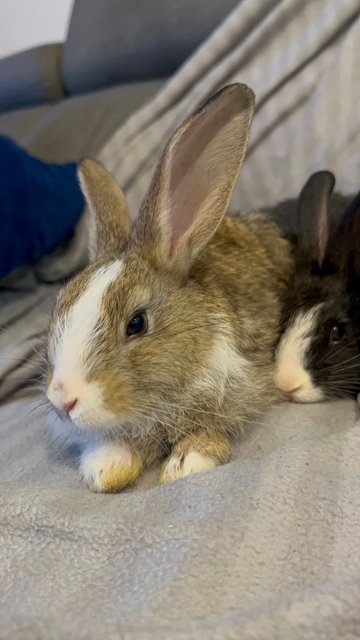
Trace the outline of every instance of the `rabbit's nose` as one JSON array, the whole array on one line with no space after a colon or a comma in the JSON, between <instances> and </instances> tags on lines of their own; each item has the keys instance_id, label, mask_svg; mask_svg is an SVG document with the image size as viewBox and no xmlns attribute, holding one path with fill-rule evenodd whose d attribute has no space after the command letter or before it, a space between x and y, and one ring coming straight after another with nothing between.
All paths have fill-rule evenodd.
<instances>
[{"instance_id":1,"label":"rabbit's nose","mask_svg":"<svg viewBox=\"0 0 360 640\"><path fill-rule=\"evenodd\" d=\"M276 383L280 390L290 397L300 390L304 384L305 380L301 370L298 371L293 369L283 367L278 370L276 377Z\"/></svg>"},{"instance_id":2,"label":"rabbit's nose","mask_svg":"<svg viewBox=\"0 0 360 640\"><path fill-rule=\"evenodd\" d=\"M63 410L68 413L73 409L74 409L77 403L78 403L78 399L76 398L71 400L70 400L63 404Z\"/></svg>"},{"instance_id":3,"label":"rabbit's nose","mask_svg":"<svg viewBox=\"0 0 360 640\"><path fill-rule=\"evenodd\" d=\"M290 396L301 389L302 385L301 383L297 384L298 383L293 383L291 384L282 384L280 387L281 389L285 394Z\"/></svg>"},{"instance_id":4,"label":"rabbit's nose","mask_svg":"<svg viewBox=\"0 0 360 640\"><path fill-rule=\"evenodd\" d=\"M47 392L47 396L51 403L58 409L65 412L69 413L74 409L78 402L78 398L71 394L71 393L65 386L62 382L58 381L52 381L48 388Z\"/></svg>"}]
</instances>

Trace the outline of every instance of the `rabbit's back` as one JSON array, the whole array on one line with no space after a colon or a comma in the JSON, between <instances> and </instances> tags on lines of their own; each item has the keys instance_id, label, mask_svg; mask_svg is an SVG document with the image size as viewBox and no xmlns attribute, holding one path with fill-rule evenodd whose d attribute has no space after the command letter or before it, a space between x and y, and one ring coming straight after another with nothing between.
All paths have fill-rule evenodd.
<instances>
[{"instance_id":1,"label":"rabbit's back","mask_svg":"<svg viewBox=\"0 0 360 640\"><path fill-rule=\"evenodd\" d=\"M253 213L245 216L225 218L210 243L194 264L191 275L200 285L211 304L216 304L226 317L230 319L238 341L238 346L245 355L253 357L257 355L259 359L267 359L277 339L280 319L280 301L293 271L293 261L289 242L283 238L277 225L267 220L264 215Z\"/></svg>"}]
</instances>

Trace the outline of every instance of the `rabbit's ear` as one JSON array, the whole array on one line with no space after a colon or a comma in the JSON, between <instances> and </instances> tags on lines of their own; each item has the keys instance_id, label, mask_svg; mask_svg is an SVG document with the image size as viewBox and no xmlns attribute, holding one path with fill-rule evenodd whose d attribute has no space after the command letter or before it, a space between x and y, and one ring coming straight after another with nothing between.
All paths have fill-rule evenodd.
<instances>
[{"instance_id":1,"label":"rabbit's ear","mask_svg":"<svg viewBox=\"0 0 360 640\"><path fill-rule=\"evenodd\" d=\"M131 221L125 197L121 189L107 170L98 163L87 158L79 165L78 174L80 185L90 210L89 223L89 252L90 260L93 261L103 256L118 255L126 242L131 228Z\"/></svg>"},{"instance_id":2,"label":"rabbit's ear","mask_svg":"<svg viewBox=\"0 0 360 640\"><path fill-rule=\"evenodd\" d=\"M335 231L331 240L331 254L333 261L343 268L347 269L350 275L360 275L360 251L359 247L360 239L360 191L346 208Z\"/></svg>"},{"instance_id":3,"label":"rabbit's ear","mask_svg":"<svg viewBox=\"0 0 360 640\"><path fill-rule=\"evenodd\" d=\"M138 229L140 240L155 247L158 257L170 267L184 273L189 269L191 262L213 235L226 212L232 191L244 160L254 108L254 94L246 85L234 84L223 89L214 96L198 111L184 122L171 138L166 147L155 172L152 184L143 204Z\"/></svg>"},{"instance_id":4,"label":"rabbit's ear","mask_svg":"<svg viewBox=\"0 0 360 640\"><path fill-rule=\"evenodd\" d=\"M300 250L304 252L307 258L314 262L321 268L326 254L329 236L329 198L334 187L335 183L335 177L330 171L320 171L311 175L300 193L298 207L298 233Z\"/></svg>"}]
</instances>

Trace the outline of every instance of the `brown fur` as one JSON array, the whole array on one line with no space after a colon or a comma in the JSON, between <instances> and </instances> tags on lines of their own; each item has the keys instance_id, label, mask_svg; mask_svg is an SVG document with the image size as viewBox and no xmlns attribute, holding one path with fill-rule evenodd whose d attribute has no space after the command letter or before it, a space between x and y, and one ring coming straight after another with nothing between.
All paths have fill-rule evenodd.
<instances>
[{"instance_id":1,"label":"brown fur","mask_svg":"<svg viewBox=\"0 0 360 640\"><path fill-rule=\"evenodd\" d=\"M93 182L96 164L82 173L82 183L89 200L96 229L101 228L96 247L97 259L91 267L75 279L60 296L55 315L61 319L78 299L93 271L120 256L124 265L121 274L108 288L103 298L96 341L86 363L88 380L99 383L103 393L104 407L119 417L119 427L103 434L116 442L125 442L145 467L170 453L184 455L191 449L221 465L229 456L229 437L241 430L246 421L260 414L278 398L272 379L273 350L278 336L280 300L293 268L288 244L281 237L277 226L258 215L222 219L244 157L253 109L253 96L248 88L235 85L223 91L179 129L166 147L138 220L128 237L124 238L128 215L119 196L119 207L116 212L114 196L116 189L111 187L111 207L105 207L105 196L110 180L103 180L103 168ZM126 334L126 327L133 314L145 309L149 324L147 333L130 341ZM119 490L123 484L113 479L104 483L104 490ZM112 238L118 217L120 233L115 243ZM96 220L108 220L102 227Z\"/></svg>"},{"instance_id":2,"label":"brown fur","mask_svg":"<svg viewBox=\"0 0 360 640\"><path fill-rule=\"evenodd\" d=\"M105 407L127 423L126 429L118 431L120 439L124 436L134 451L138 451L146 465L156 461L186 434L201 431L229 436L240 429L246 420L262 412L277 397L271 374L273 351L278 335L280 306L279 299L293 268L288 245L281 237L275 224L257 220L255 215L238 218L225 218L208 246L195 261L186 280L174 278L172 274L155 266L156 261L150 249L148 253L140 245L128 246L123 258L125 266L122 276L111 285L103 301L98 348L89 362L88 380L98 382L103 390ZM224 331L217 317L223 318L235 349L252 362L247 381L237 388L229 390L223 399L218 398L214 390L194 394L192 387L211 354L214 341ZM126 324L137 308L151 309L149 332L139 340L127 341L125 333ZM89 276L87 270L70 283L68 292L61 299L61 312L77 299L77 292L84 290ZM89 272L95 270L103 263L95 263Z\"/></svg>"},{"instance_id":3,"label":"brown fur","mask_svg":"<svg viewBox=\"0 0 360 640\"><path fill-rule=\"evenodd\" d=\"M89 231L89 252L91 261L97 259L104 255L108 256L113 252L119 252L127 239L131 226L131 221L125 197L122 190L111 177L105 169L90 160L84 160L81 166L80 181L82 189L88 200L93 201L93 206L90 210ZM95 209L98 215L92 214Z\"/></svg>"}]
</instances>

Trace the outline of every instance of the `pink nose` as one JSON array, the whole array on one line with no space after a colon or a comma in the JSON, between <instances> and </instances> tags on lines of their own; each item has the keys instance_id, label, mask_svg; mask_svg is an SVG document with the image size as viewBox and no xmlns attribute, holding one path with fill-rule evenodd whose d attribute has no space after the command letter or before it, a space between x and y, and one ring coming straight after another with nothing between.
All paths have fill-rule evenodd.
<instances>
[{"instance_id":1,"label":"pink nose","mask_svg":"<svg viewBox=\"0 0 360 640\"><path fill-rule=\"evenodd\" d=\"M76 398L74 399L63 403L62 410L68 413L73 409L74 409L78 401L78 399Z\"/></svg>"},{"instance_id":2,"label":"pink nose","mask_svg":"<svg viewBox=\"0 0 360 640\"><path fill-rule=\"evenodd\" d=\"M69 413L74 409L78 402L78 397L72 395L62 382L56 381L50 384L48 388L47 394L48 398L56 408L62 411Z\"/></svg>"},{"instance_id":3,"label":"pink nose","mask_svg":"<svg viewBox=\"0 0 360 640\"><path fill-rule=\"evenodd\" d=\"M300 389L303 383L303 381L300 376L288 371L282 371L280 370L277 375L277 385L285 394L290 396Z\"/></svg>"},{"instance_id":4,"label":"pink nose","mask_svg":"<svg viewBox=\"0 0 360 640\"><path fill-rule=\"evenodd\" d=\"M300 383L298 386L292 385L285 385L282 387L280 387L283 392L286 393L287 396L292 396L294 392L295 393L301 389L302 385Z\"/></svg>"}]
</instances>

